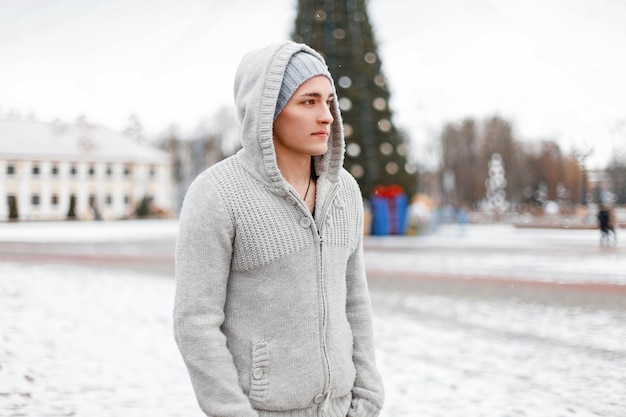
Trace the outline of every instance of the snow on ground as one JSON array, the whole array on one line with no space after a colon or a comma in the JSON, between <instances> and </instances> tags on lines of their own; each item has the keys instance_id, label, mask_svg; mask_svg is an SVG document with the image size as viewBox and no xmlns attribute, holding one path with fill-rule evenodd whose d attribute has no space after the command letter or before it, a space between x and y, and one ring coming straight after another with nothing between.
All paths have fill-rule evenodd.
<instances>
[{"instance_id":1,"label":"snow on ground","mask_svg":"<svg viewBox=\"0 0 626 417\"><path fill-rule=\"evenodd\" d=\"M174 220L148 220L130 221L113 221L91 222L76 221L52 222L28 222L0 223L0 242L24 242L57 243L103 242L143 240L154 238L175 238L178 227L178 222Z\"/></svg>"},{"instance_id":2,"label":"snow on ground","mask_svg":"<svg viewBox=\"0 0 626 417\"><path fill-rule=\"evenodd\" d=\"M192 393L186 371L174 343L171 330L173 280L160 276L148 275L135 271L114 271L69 265L0 263L0 332L2 339L0 346L0 417L12 416L145 417L201 416Z\"/></svg>"},{"instance_id":3,"label":"snow on ground","mask_svg":"<svg viewBox=\"0 0 626 417\"><path fill-rule=\"evenodd\" d=\"M624 310L593 311L584 308L504 300L491 302L471 300L456 297L398 293L393 295L374 293L377 344L380 366L387 385L385 416L427 416L431 417L468 416L500 417L507 416L553 417L558 416L624 416L626 411L624 392L626 385L626 371L622 365L626 357L626 330L623 325L626 315Z\"/></svg>"},{"instance_id":4,"label":"snow on ground","mask_svg":"<svg viewBox=\"0 0 626 417\"><path fill-rule=\"evenodd\" d=\"M626 361L626 297L622 289L626 279L623 248L599 248L598 234L591 231L516 230L505 226L469 227L462 235L453 229L442 229L438 234L416 237L367 237L366 242L368 269L378 271L371 284L378 361L386 386L387 400L381 417L515 417L603 416L620 417L626 416ZM0 416L155 417L200 416L185 369L172 338L171 318L174 284L168 268L156 271L138 264L123 265L77 264L46 259L46 263L8 260L0 256ZM92 248L118 248L122 242L137 251L149 239L175 239L176 221L132 222L110 223L44 223L0 224L0 251L27 243L45 243L38 250L57 247L54 242L77 243L101 242ZM483 276L511 277L511 282L603 282L603 291L565 289L558 285L517 287L489 282ZM438 279L436 274L458 275L467 279L456 281ZM430 278L419 278L426 271Z\"/></svg>"},{"instance_id":5,"label":"snow on ground","mask_svg":"<svg viewBox=\"0 0 626 417\"><path fill-rule=\"evenodd\" d=\"M371 237L366 240L367 255L366 260L369 269L387 271L449 274L470 277L504 277L515 280L560 283L586 283L626 285L626 248L618 243L607 247L600 246L599 232L594 230L540 229L518 229L508 225L477 225L459 229L455 226L444 227L436 234L414 237ZM392 253L394 262L388 262Z\"/></svg>"}]
</instances>

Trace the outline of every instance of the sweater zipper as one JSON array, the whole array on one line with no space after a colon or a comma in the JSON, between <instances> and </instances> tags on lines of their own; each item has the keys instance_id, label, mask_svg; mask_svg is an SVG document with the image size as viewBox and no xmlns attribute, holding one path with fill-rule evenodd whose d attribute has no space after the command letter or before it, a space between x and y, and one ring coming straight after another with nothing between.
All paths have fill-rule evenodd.
<instances>
[{"instance_id":1,"label":"sweater zipper","mask_svg":"<svg viewBox=\"0 0 626 417\"><path fill-rule=\"evenodd\" d=\"M320 216L320 223L315 225L317 233L319 245L319 252L320 288L322 308L323 313L322 318L322 327L321 338L323 358L326 366L326 372L327 384L324 390L326 397L324 402L327 407L332 385L332 371L327 344L326 331L328 316L328 309L325 289L326 285L325 281L323 249L324 237L323 239L322 229L331 204L338 190L338 186L334 185L330 191L326 200L326 204L321 208L322 212Z\"/></svg>"}]
</instances>

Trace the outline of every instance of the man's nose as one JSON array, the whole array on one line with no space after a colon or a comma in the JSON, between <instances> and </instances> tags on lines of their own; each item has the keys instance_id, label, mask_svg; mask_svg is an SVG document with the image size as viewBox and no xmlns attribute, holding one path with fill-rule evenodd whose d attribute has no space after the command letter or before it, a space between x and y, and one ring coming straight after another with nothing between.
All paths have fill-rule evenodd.
<instances>
[{"instance_id":1,"label":"man's nose","mask_svg":"<svg viewBox=\"0 0 626 417\"><path fill-rule=\"evenodd\" d=\"M323 109L324 109L319 118L320 122L329 124L333 122L334 118L332 114L329 106L325 105L324 104Z\"/></svg>"}]
</instances>

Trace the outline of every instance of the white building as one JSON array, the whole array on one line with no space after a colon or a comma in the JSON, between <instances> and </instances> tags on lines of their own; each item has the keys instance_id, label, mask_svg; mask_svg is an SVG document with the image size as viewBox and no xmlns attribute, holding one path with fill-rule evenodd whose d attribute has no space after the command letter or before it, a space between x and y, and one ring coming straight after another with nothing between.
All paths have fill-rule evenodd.
<instances>
[{"instance_id":1,"label":"white building","mask_svg":"<svg viewBox=\"0 0 626 417\"><path fill-rule=\"evenodd\" d=\"M28 220L63 220L68 218L85 219L118 219L131 216L142 202L162 211L171 212L173 204L172 165L170 156L165 152L152 146L140 144L130 138L104 128L83 123L73 124L0 120L0 222L11 219Z\"/></svg>"}]
</instances>

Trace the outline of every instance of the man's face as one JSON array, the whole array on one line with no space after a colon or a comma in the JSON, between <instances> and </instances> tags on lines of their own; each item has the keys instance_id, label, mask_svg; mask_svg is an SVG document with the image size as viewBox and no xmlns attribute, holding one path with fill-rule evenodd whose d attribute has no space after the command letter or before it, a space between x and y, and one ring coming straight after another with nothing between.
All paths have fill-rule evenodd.
<instances>
[{"instance_id":1,"label":"man's face","mask_svg":"<svg viewBox=\"0 0 626 417\"><path fill-rule=\"evenodd\" d=\"M321 155L327 152L330 126L334 119L330 111L330 104L334 98L333 92L330 81L324 76L316 76L303 83L295 92L274 122L273 129L274 144L277 156L308 156Z\"/></svg>"}]
</instances>

